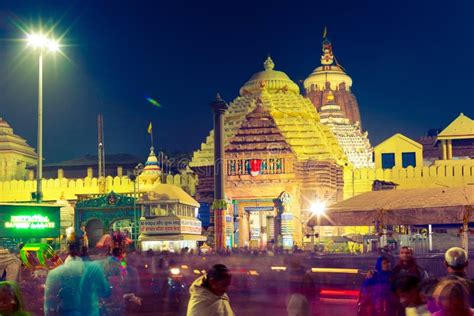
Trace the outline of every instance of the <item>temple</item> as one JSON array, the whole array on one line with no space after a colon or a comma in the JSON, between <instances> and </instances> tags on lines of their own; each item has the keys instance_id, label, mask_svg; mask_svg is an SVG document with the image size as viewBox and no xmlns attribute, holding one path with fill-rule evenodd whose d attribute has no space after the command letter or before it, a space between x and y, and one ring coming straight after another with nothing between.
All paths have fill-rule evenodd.
<instances>
[{"instance_id":1,"label":"temple","mask_svg":"<svg viewBox=\"0 0 474 316\"><path fill-rule=\"evenodd\" d=\"M25 180L28 174L27 167L36 166L37 160L36 162L37 156L33 148L27 144L26 140L19 136L14 134L13 130L8 123L0 117L0 181L17 180Z\"/></svg>"},{"instance_id":2,"label":"temple","mask_svg":"<svg viewBox=\"0 0 474 316\"><path fill-rule=\"evenodd\" d=\"M304 85L306 95L311 101L318 111L325 103L330 92L334 94L335 101L340 107L346 118L353 124L357 123L361 124L359 108L355 95L351 93L352 79L346 73L343 67L338 63L336 58L333 53L332 43L328 40L326 30L323 35L321 63L305 80Z\"/></svg>"},{"instance_id":3,"label":"temple","mask_svg":"<svg viewBox=\"0 0 474 316\"><path fill-rule=\"evenodd\" d=\"M355 169L366 168L374 168L373 157L373 148L371 147L367 132L361 133L358 122L352 123L345 116L340 107L336 102L332 91L329 91L325 104L321 107L319 111L321 123L322 123L329 127L338 140L338 141L349 161Z\"/></svg>"},{"instance_id":4,"label":"temple","mask_svg":"<svg viewBox=\"0 0 474 316\"><path fill-rule=\"evenodd\" d=\"M319 114L309 100L300 94L299 87L283 72L274 70L275 65L270 57L264 62L264 70L253 75L240 89L240 95L230 103L224 115L225 147L225 194L228 202L227 211L227 245L249 246L253 248L263 248L271 241L287 247L295 244L302 245L302 224L310 215L310 205L315 201L321 200L331 203L342 199L343 189L343 166L347 164L347 158L330 129L320 122ZM213 197L214 132L212 130L205 142L194 154L190 166L199 176L199 182L196 188L196 199L202 203L212 203ZM237 235L238 240L231 240Z\"/></svg>"}]
</instances>

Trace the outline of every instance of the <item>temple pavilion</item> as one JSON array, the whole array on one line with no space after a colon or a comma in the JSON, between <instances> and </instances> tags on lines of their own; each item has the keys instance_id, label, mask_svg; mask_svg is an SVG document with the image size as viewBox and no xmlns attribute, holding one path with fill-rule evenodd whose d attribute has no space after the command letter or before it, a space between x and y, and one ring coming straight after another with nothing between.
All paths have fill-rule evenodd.
<instances>
[{"instance_id":1,"label":"temple pavilion","mask_svg":"<svg viewBox=\"0 0 474 316\"><path fill-rule=\"evenodd\" d=\"M373 149L368 138L368 132L361 133L359 123L360 122L352 123L345 116L340 107L336 102L332 91L329 91L325 104L321 107L319 111L321 123L322 123L329 127L338 140L350 163L356 168L374 168L373 155Z\"/></svg>"},{"instance_id":2,"label":"temple pavilion","mask_svg":"<svg viewBox=\"0 0 474 316\"><path fill-rule=\"evenodd\" d=\"M319 115L311 101L300 94L299 87L283 72L275 70L275 65L270 56L264 63L264 70L256 73L241 87L239 96L230 103L224 115L225 147L225 193L228 200L227 219L227 237L228 245L249 246L253 248L262 248L276 238L286 246L302 243L303 227L302 223L310 216L310 206L314 201L323 200L329 203L341 200L343 192L343 166L347 165L347 158L329 127L321 123ZM213 189L214 139L212 130L199 150L194 153L190 166L198 176L198 185L196 189L196 199L202 203L213 203Z\"/></svg>"}]
</instances>

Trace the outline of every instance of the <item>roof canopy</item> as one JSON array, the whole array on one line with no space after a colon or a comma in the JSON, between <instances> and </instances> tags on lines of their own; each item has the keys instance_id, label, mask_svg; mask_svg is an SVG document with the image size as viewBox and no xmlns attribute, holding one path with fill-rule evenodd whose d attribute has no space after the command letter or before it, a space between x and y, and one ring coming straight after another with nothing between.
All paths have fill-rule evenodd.
<instances>
[{"instance_id":1,"label":"roof canopy","mask_svg":"<svg viewBox=\"0 0 474 316\"><path fill-rule=\"evenodd\" d=\"M174 185L158 183L148 192L143 195L137 203L154 203L158 202L167 203L178 203L194 207L200 207L200 204L180 187Z\"/></svg>"},{"instance_id":2,"label":"roof canopy","mask_svg":"<svg viewBox=\"0 0 474 316\"><path fill-rule=\"evenodd\" d=\"M372 225L375 220L383 224L396 225L417 225L440 224L451 224L462 223L464 216L469 216L470 221L474 221L474 215L472 209L474 205L474 186L465 186L467 187L394 190L368 192L332 205L326 210L327 218L322 219L323 225L347 226L359 226Z\"/></svg>"},{"instance_id":3,"label":"roof canopy","mask_svg":"<svg viewBox=\"0 0 474 316\"><path fill-rule=\"evenodd\" d=\"M437 140L446 139L470 139L474 138L474 121L462 113L453 121L442 131L437 135Z\"/></svg>"}]
</instances>

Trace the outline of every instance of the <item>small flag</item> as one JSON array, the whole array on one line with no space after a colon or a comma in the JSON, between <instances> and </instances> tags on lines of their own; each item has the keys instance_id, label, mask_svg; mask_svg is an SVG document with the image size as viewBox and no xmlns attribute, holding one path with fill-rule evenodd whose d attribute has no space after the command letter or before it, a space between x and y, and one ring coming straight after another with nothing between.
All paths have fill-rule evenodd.
<instances>
[{"instance_id":1,"label":"small flag","mask_svg":"<svg viewBox=\"0 0 474 316\"><path fill-rule=\"evenodd\" d=\"M146 97L146 100L153 105L158 106L156 107L161 107L161 104L157 101L149 97Z\"/></svg>"},{"instance_id":2,"label":"small flag","mask_svg":"<svg viewBox=\"0 0 474 316\"><path fill-rule=\"evenodd\" d=\"M324 40L327 36L327 26L325 26L323 32L323 38Z\"/></svg>"},{"instance_id":3,"label":"small flag","mask_svg":"<svg viewBox=\"0 0 474 316\"><path fill-rule=\"evenodd\" d=\"M148 127L147 132L150 134L152 134L152 123L150 122Z\"/></svg>"}]
</instances>

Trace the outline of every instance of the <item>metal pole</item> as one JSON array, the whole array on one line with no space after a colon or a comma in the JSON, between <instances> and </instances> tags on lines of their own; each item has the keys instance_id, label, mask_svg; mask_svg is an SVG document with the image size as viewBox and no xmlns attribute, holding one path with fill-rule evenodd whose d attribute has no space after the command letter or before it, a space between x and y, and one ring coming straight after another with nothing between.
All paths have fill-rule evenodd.
<instances>
[{"instance_id":1,"label":"metal pole","mask_svg":"<svg viewBox=\"0 0 474 316\"><path fill-rule=\"evenodd\" d=\"M312 252L314 252L315 245L315 241L314 239L315 235L315 231L314 226L310 227L312 228L311 241L312 248Z\"/></svg>"},{"instance_id":2,"label":"metal pole","mask_svg":"<svg viewBox=\"0 0 474 316\"><path fill-rule=\"evenodd\" d=\"M430 253L433 249L432 238L432 226L430 223L428 226L428 246Z\"/></svg>"},{"instance_id":3,"label":"metal pole","mask_svg":"<svg viewBox=\"0 0 474 316\"><path fill-rule=\"evenodd\" d=\"M38 149L37 158L37 184L36 201L41 204L42 198L42 167L43 151L42 147L43 119L43 84L42 80L43 74L42 76L43 70L43 61L42 53L39 54L39 72L38 95L38 123L37 146L37 151Z\"/></svg>"},{"instance_id":4,"label":"metal pole","mask_svg":"<svg viewBox=\"0 0 474 316\"><path fill-rule=\"evenodd\" d=\"M320 219L320 216L318 213L317 217L318 233L318 251L319 253L320 245L321 229Z\"/></svg>"},{"instance_id":5,"label":"metal pole","mask_svg":"<svg viewBox=\"0 0 474 316\"><path fill-rule=\"evenodd\" d=\"M135 225L134 237L135 247L137 247L138 233L139 228L137 225L137 218L136 201L136 197L137 199L136 192L136 180L138 179L135 179L134 182L134 198L133 202L134 214L134 227Z\"/></svg>"}]
</instances>

